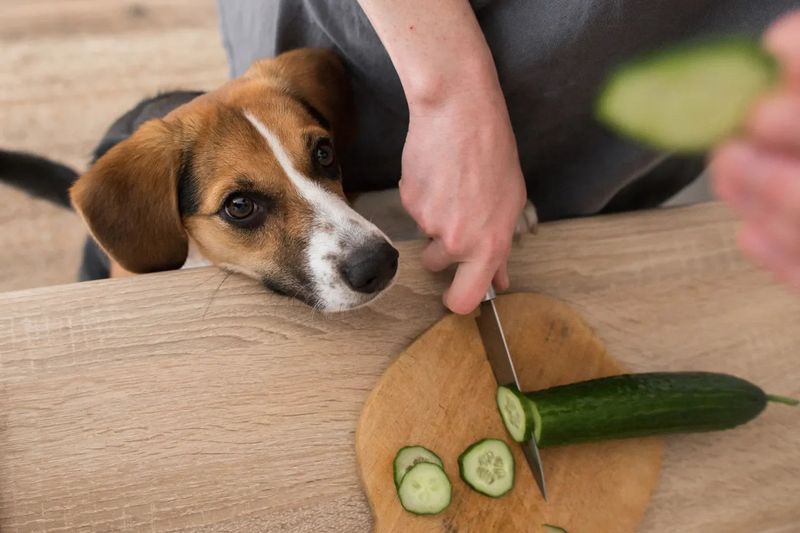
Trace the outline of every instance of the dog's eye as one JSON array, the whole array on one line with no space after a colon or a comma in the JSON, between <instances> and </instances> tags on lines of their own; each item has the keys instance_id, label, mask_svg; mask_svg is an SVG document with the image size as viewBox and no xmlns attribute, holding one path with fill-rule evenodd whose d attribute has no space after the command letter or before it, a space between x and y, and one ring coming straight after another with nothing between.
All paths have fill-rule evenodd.
<instances>
[{"instance_id":1,"label":"dog's eye","mask_svg":"<svg viewBox=\"0 0 800 533\"><path fill-rule=\"evenodd\" d=\"M332 166L335 162L335 152L329 139L321 139L316 145L314 149L314 157L321 166L326 167Z\"/></svg>"},{"instance_id":2,"label":"dog's eye","mask_svg":"<svg viewBox=\"0 0 800 533\"><path fill-rule=\"evenodd\" d=\"M254 201L250 197L239 195L234 195L225 200L224 210L226 215L231 219L240 221L252 216L256 209Z\"/></svg>"},{"instance_id":3,"label":"dog's eye","mask_svg":"<svg viewBox=\"0 0 800 533\"><path fill-rule=\"evenodd\" d=\"M274 210L276 206L275 200L269 195L261 192L240 190L230 193L223 202L218 214L223 220L240 229L249 230L259 228L264 224L268 214Z\"/></svg>"}]
</instances>

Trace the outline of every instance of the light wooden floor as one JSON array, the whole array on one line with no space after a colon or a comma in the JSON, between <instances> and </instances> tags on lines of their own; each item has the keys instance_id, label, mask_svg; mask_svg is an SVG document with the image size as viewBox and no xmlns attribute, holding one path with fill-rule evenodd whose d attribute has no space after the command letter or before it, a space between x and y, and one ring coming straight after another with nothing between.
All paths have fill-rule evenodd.
<instances>
[{"instance_id":1,"label":"light wooden floor","mask_svg":"<svg viewBox=\"0 0 800 533\"><path fill-rule=\"evenodd\" d=\"M32 151L66 163L83 171L91 151L110 122L145 96L174 88L211 89L227 79L227 66L217 26L215 0L0 0L0 147ZM85 230L76 215L0 184L0 291L75 281ZM23 234L3 235L7 221L20 218L30 221Z\"/></svg>"}]
</instances>

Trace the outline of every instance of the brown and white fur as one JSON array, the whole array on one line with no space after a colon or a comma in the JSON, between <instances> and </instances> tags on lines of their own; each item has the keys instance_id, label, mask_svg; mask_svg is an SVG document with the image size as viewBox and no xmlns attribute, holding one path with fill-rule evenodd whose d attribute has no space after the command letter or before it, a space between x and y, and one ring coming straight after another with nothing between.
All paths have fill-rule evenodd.
<instances>
[{"instance_id":1,"label":"brown and white fur","mask_svg":"<svg viewBox=\"0 0 800 533\"><path fill-rule=\"evenodd\" d=\"M124 270L140 273L182 268L191 250L213 265L260 280L266 287L292 296L327 312L355 308L373 299L390 285L397 269L397 253L383 233L347 205L342 189L341 171L334 152L347 144L352 134L350 122L352 114L347 75L339 59L331 51L303 48L255 63L245 75L178 108L161 119L150 120L99 158L71 189L71 200L99 244ZM241 220L230 215L247 213L252 206L252 214Z\"/></svg>"},{"instance_id":2,"label":"brown and white fur","mask_svg":"<svg viewBox=\"0 0 800 533\"><path fill-rule=\"evenodd\" d=\"M369 302L388 288L396 274L398 254L385 234L347 205L343 192L341 170L335 152L344 150L353 134L351 123L353 112L348 77L337 55L322 49L300 49L255 63L244 75L207 94L178 91L143 101L113 124L99 144L93 165L70 187L71 200L105 255L91 239L86 244L81 279L127 275L211 264L258 279L266 288L292 296L325 311L349 310ZM66 189L76 179L74 171L38 156L0 151L0 179L66 206ZM379 216L387 211L402 212L396 190L388 200L384 192L372 207L369 194L356 199L361 211ZM530 202L518 225L518 234L536 228L536 214ZM249 215L242 219L231 216L232 211Z\"/></svg>"}]
</instances>

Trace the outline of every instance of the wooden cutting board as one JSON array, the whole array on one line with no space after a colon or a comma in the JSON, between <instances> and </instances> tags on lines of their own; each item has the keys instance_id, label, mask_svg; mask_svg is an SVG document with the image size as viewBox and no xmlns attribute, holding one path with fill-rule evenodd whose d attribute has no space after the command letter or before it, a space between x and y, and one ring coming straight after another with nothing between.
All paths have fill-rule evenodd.
<instances>
[{"instance_id":1,"label":"wooden cutting board","mask_svg":"<svg viewBox=\"0 0 800 533\"><path fill-rule=\"evenodd\" d=\"M548 487L548 502L542 501L519 446L514 446L504 429L494 403L496 385L473 318L451 315L441 320L409 346L384 373L364 404L356 434L356 451L362 481L374 516L375 532L539 532L543 523L560 525L572 533L633 532L641 520L659 475L663 444L660 438L632 439L544 449L541 453ZM498 297L497 304L524 389L536 389L623 372L623 368L608 355L599 339L575 311L562 302L541 295L516 294ZM441 515L421 517L403 511L393 485L392 462L399 447L419 443L435 451L442 459L453 486L452 503ZM515 488L497 501L472 491L459 477L457 457L470 443L485 437L504 438L513 448L517 465Z\"/></svg>"}]
</instances>

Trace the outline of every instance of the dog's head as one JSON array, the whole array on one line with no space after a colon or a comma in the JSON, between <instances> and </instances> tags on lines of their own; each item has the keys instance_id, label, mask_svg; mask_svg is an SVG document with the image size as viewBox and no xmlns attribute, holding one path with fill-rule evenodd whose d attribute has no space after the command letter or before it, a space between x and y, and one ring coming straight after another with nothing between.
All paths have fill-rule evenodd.
<instances>
[{"instance_id":1,"label":"dog's head","mask_svg":"<svg viewBox=\"0 0 800 533\"><path fill-rule=\"evenodd\" d=\"M327 311L350 309L366 303L386 289L396 274L398 254L383 233L349 207L344 197L337 151L349 141L352 116L348 79L340 60L329 51L304 49L259 62L242 77L173 111L163 119L145 122L133 135L107 152L72 186L71 199L101 246L126 270L141 273L180 268L185 263L190 239L209 262L261 281L265 286Z\"/></svg>"}]
</instances>

